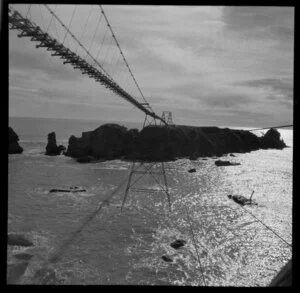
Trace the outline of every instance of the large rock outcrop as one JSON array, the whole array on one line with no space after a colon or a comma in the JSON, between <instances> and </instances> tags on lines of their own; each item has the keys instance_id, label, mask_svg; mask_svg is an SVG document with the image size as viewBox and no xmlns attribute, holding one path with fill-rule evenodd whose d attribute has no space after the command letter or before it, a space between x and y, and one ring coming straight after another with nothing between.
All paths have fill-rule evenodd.
<instances>
[{"instance_id":1,"label":"large rock outcrop","mask_svg":"<svg viewBox=\"0 0 300 293\"><path fill-rule=\"evenodd\" d=\"M126 127L115 124L105 124L90 132L83 132L81 138L77 138L74 136L70 136L69 143L66 155L76 158L91 156L95 158L99 158L112 159L118 158L123 155L125 146L126 144L128 148L128 144L129 143L125 144L126 139L130 139L129 135L125 138L128 131ZM135 135L131 135L132 137Z\"/></svg>"},{"instance_id":2,"label":"large rock outcrop","mask_svg":"<svg viewBox=\"0 0 300 293\"><path fill-rule=\"evenodd\" d=\"M123 158L131 160L166 161L184 157L190 158L191 156L194 158L212 156L219 156L224 154L249 152L263 148L282 148L286 146L281 139L278 131L273 129L268 131L265 136L259 137L248 131L214 127L174 126L150 126L146 127L140 131L136 129L127 130L126 127L115 124L105 124L92 131L82 133L82 138L70 137L68 148L66 155L76 158L91 157L95 158L110 159Z\"/></svg>"},{"instance_id":3,"label":"large rock outcrop","mask_svg":"<svg viewBox=\"0 0 300 293\"><path fill-rule=\"evenodd\" d=\"M8 127L9 144L8 147L8 154L19 154L23 152L23 148L19 145L18 140L19 142L19 138L18 136L11 127Z\"/></svg>"},{"instance_id":4,"label":"large rock outcrop","mask_svg":"<svg viewBox=\"0 0 300 293\"><path fill-rule=\"evenodd\" d=\"M262 138L261 140L262 144L262 148L266 149L271 148L282 149L287 146L286 145L282 139L280 139L280 134L276 129L270 128L272 129L268 130Z\"/></svg>"},{"instance_id":5,"label":"large rock outcrop","mask_svg":"<svg viewBox=\"0 0 300 293\"><path fill-rule=\"evenodd\" d=\"M57 146L56 140L56 136L55 132L52 132L48 134L48 142L46 147L46 151L45 155L52 156L60 155L65 149L65 147L61 145Z\"/></svg>"}]
</instances>

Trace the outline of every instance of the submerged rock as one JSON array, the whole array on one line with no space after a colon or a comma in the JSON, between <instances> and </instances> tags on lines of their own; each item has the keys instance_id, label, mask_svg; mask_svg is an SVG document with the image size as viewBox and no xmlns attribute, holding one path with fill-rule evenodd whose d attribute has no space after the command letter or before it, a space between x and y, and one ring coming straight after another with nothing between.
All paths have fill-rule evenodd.
<instances>
[{"instance_id":1,"label":"submerged rock","mask_svg":"<svg viewBox=\"0 0 300 293\"><path fill-rule=\"evenodd\" d=\"M23 236L24 235L14 234L8 234L7 243L8 245L17 246L25 246L23 247L33 246L34 244Z\"/></svg>"},{"instance_id":2,"label":"submerged rock","mask_svg":"<svg viewBox=\"0 0 300 293\"><path fill-rule=\"evenodd\" d=\"M224 161L219 160L215 161L215 165L218 166L231 166L240 165L240 163L233 163L228 161Z\"/></svg>"},{"instance_id":3,"label":"submerged rock","mask_svg":"<svg viewBox=\"0 0 300 293\"><path fill-rule=\"evenodd\" d=\"M165 256L162 256L162 259L167 262L172 262L173 260L171 257L167 256L163 255Z\"/></svg>"},{"instance_id":4,"label":"submerged rock","mask_svg":"<svg viewBox=\"0 0 300 293\"><path fill-rule=\"evenodd\" d=\"M194 168L188 170L189 173L193 173L196 172L196 169Z\"/></svg>"},{"instance_id":5,"label":"submerged rock","mask_svg":"<svg viewBox=\"0 0 300 293\"><path fill-rule=\"evenodd\" d=\"M20 254L15 254L14 257L21 260L30 260L33 256L33 255L26 253L18 253Z\"/></svg>"},{"instance_id":6,"label":"submerged rock","mask_svg":"<svg viewBox=\"0 0 300 293\"><path fill-rule=\"evenodd\" d=\"M233 200L237 203L241 205L257 205L257 203L253 200L251 200L241 195L228 195L228 198Z\"/></svg>"},{"instance_id":7,"label":"submerged rock","mask_svg":"<svg viewBox=\"0 0 300 293\"><path fill-rule=\"evenodd\" d=\"M175 249L178 249L186 244L186 241L181 239L179 239L175 241L170 244L171 247Z\"/></svg>"},{"instance_id":8,"label":"submerged rock","mask_svg":"<svg viewBox=\"0 0 300 293\"><path fill-rule=\"evenodd\" d=\"M57 146L56 141L56 136L55 132L52 132L48 134L48 142L46 147L46 151L45 155L52 156L60 155L65 149L65 147L61 145L59 146Z\"/></svg>"},{"instance_id":9,"label":"submerged rock","mask_svg":"<svg viewBox=\"0 0 300 293\"><path fill-rule=\"evenodd\" d=\"M23 148L19 145L18 140L19 142L19 138L18 136L11 127L8 127L9 144L8 147L8 154L21 154L23 152Z\"/></svg>"}]
</instances>

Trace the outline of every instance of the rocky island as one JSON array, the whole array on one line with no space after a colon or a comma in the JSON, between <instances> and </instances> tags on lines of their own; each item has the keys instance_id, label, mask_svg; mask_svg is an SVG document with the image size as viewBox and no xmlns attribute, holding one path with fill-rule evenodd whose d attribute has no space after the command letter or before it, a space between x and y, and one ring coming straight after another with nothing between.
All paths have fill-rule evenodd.
<instances>
[{"instance_id":1,"label":"rocky island","mask_svg":"<svg viewBox=\"0 0 300 293\"><path fill-rule=\"evenodd\" d=\"M15 132L11 127L8 127L8 133L9 141L8 150L8 154L19 154L23 152L23 148L19 145L18 140L19 142L19 138L18 136Z\"/></svg>"},{"instance_id":2,"label":"rocky island","mask_svg":"<svg viewBox=\"0 0 300 293\"><path fill-rule=\"evenodd\" d=\"M135 129L128 130L126 127L116 124L105 124L92 131L83 132L81 137L78 138L72 135L69 139L69 143L65 155L75 158L80 162L88 162L94 159L102 159L106 160L119 159L153 161L168 161L186 157L191 158L218 156L231 153L243 153L253 151L260 149L282 149L287 146L280 137L280 133L275 129L270 129L264 136L260 137L246 130L238 130L226 128L186 126L181 125L171 126L161 126L155 125L146 127L141 130Z\"/></svg>"}]
</instances>

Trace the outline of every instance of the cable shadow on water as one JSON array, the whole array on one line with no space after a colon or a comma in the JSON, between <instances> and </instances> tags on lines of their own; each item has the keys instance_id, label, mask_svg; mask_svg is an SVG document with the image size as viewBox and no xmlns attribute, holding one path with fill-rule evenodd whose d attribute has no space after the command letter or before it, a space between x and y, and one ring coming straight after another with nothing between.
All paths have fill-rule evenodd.
<instances>
[{"instance_id":1,"label":"cable shadow on water","mask_svg":"<svg viewBox=\"0 0 300 293\"><path fill-rule=\"evenodd\" d=\"M36 271L33 277L33 280L37 280L40 276L44 269L51 264L57 263L61 258L69 247L74 241L79 234L87 227L95 217L103 208L105 206L109 206L110 203L112 199L120 190L127 181L128 177L126 175L126 177L111 193L107 194L107 195L104 200L102 200L98 208L91 214L84 218L84 219L78 228L73 232L72 233L69 238L65 241L63 243L52 256L47 259L49 260L45 260L44 263L41 268Z\"/></svg>"}]
</instances>

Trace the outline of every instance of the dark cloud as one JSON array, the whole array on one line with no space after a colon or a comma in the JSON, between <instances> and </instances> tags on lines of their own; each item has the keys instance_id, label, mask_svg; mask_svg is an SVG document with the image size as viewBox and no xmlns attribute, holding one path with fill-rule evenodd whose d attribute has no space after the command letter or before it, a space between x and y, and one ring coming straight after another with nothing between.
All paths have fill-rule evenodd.
<instances>
[{"instance_id":1,"label":"dark cloud","mask_svg":"<svg viewBox=\"0 0 300 293\"><path fill-rule=\"evenodd\" d=\"M234 107L238 105L243 105L248 104L253 101L252 100L251 98L246 95L240 94L235 94L222 93L218 94L212 94L208 96L202 96L200 99L202 103L208 106L222 108L230 108Z\"/></svg>"},{"instance_id":2,"label":"dark cloud","mask_svg":"<svg viewBox=\"0 0 300 293\"><path fill-rule=\"evenodd\" d=\"M224 14L223 19L227 26L227 29L236 32L243 33L245 37L262 38L269 37L282 40L290 39L294 33L294 7L243 7L233 7L229 6L224 9Z\"/></svg>"},{"instance_id":3,"label":"dark cloud","mask_svg":"<svg viewBox=\"0 0 300 293\"><path fill-rule=\"evenodd\" d=\"M262 87L269 86L277 90L288 91L293 90L293 86L292 82L282 81L281 79L271 78L264 78L266 79L251 80L235 83L238 85L242 85L254 87Z\"/></svg>"},{"instance_id":4,"label":"dark cloud","mask_svg":"<svg viewBox=\"0 0 300 293\"><path fill-rule=\"evenodd\" d=\"M292 82L284 81L280 79L272 78L265 78L267 79L252 80L236 83L238 85L261 88L268 87L270 87L273 92L274 90L274 94L272 94L266 97L266 99L270 100L274 100L283 102L285 104L286 102L290 103L293 99L293 86Z\"/></svg>"}]
</instances>

